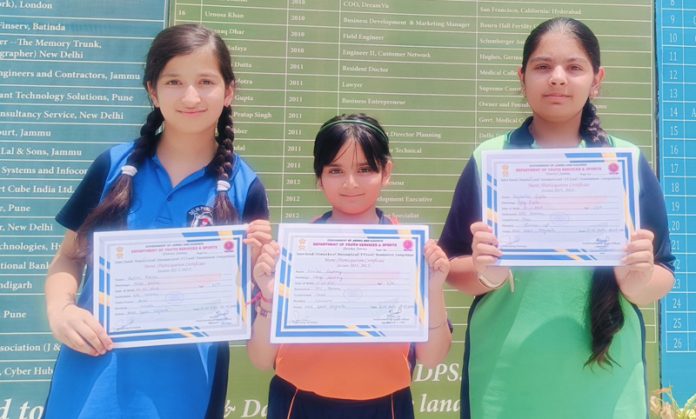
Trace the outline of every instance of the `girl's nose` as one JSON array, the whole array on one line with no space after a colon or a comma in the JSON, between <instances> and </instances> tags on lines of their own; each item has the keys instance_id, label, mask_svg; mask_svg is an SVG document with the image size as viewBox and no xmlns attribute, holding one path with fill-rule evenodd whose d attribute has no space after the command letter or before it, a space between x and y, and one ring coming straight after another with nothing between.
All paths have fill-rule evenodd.
<instances>
[{"instance_id":1,"label":"girl's nose","mask_svg":"<svg viewBox=\"0 0 696 419\"><path fill-rule=\"evenodd\" d=\"M566 77L564 69L560 66L556 66L551 74L551 76L549 80L550 84L555 85L565 85L566 83Z\"/></svg>"},{"instance_id":2,"label":"girl's nose","mask_svg":"<svg viewBox=\"0 0 696 419\"><path fill-rule=\"evenodd\" d=\"M198 92L194 86L190 85L185 89L182 100L186 105L190 106L198 104L200 101L200 96Z\"/></svg>"},{"instance_id":3,"label":"girl's nose","mask_svg":"<svg viewBox=\"0 0 696 419\"><path fill-rule=\"evenodd\" d=\"M348 174L344 182L344 186L350 188L356 187L357 185L357 183L354 175L352 174Z\"/></svg>"}]
</instances>

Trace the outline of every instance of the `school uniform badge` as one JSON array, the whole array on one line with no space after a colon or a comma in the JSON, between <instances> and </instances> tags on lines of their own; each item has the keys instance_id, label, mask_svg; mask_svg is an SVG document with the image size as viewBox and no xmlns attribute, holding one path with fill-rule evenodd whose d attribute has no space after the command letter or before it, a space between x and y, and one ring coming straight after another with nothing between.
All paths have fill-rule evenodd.
<instances>
[{"instance_id":1,"label":"school uniform badge","mask_svg":"<svg viewBox=\"0 0 696 419\"><path fill-rule=\"evenodd\" d=\"M195 207L194 207L187 211L187 222L190 227L201 227L210 226L214 225L213 219L212 208L204 205L200 205Z\"/></svg>"}]
</instances>

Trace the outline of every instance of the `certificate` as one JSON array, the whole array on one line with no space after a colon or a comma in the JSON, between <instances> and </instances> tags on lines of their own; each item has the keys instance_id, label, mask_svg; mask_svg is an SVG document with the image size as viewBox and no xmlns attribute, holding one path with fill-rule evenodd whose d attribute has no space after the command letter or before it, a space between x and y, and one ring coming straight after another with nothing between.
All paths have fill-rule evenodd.
<instances>
[{"instance_id":1,"label":"certificate","mask_svg":"<svg viewBox=\"0 0 696 419\"><path fill-rule=\"evenodd\" d=\"M428 238L428 226L400 225L300 224L281 224L279 228L280 260L276 270L271 343L407 342L426 341L428 332L428 305L427 294L428 268L424 258L424 246Z\"/></svg>"},{"instance_id":2,"label":"certificate","mask_svg":"<svg viewBox=\"0 0 696 419\"><path fill-rule=\"evenodd\" d=\"M628 148L586 149L548 149L484 151L482 155L482 218L492 229L498 240L502 256L497 263L504 266L617 266L624 255L624 246L629 242L631 232L640 226L639 214L637 169L638 151Z\"/></svg>"},{"instance_id":3,"label":"certificate","mask_svg":"<svg viewBox=\"0 0 696 419\"><path fill-rule=\"evenodd\" d=\"M250 335L250 307L247 303L250 296L250 265L248 251L243 243L246 233L246 225L101 232L94 233L93 276L94 286L93 313L106 330L117 348L248 339Z\"/></svg>"}]
</instances>

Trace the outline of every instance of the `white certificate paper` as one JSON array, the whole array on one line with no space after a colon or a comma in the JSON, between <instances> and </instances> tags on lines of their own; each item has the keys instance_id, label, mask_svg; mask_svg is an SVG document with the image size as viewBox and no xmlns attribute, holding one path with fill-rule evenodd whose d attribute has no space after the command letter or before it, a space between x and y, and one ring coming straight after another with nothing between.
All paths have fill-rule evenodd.
<instances>
[{"instance_id":1,"label":"white certificate paper","mask_svg":"<svg viewBox=\"0 0 696 419\"><path fill-rule=\"evenodd\" d=\"M491 227L499 242L499 247L503 254L497 263L504 266L618 266L624 254L624 247L629 241L631 232L640 227L638 195L638 151L630 148L547 149L484 151L482 155L482 219Z\"/></svg>"},{"instance_id":2,"label":"white certificate paper","mask_svg":"<svg viewBox=\"0 0 696 419\"><path fill-rule=\"evenodd\" d=\"M280 260L276 270L271 343L408 342L426 341L428 331L428 303L427 294L428 268L424 258L424 246L429 237L428 226L395 225L281 224L279 228Z\"/></svg>"},{"instance_id":3,"label":"white certificate paper","mask_svg":"<svg viewBox=\"0 0 696 419\"><path fill-rule=\"evenodd\" d=\"M247 302L250 296L250 265L248 251L243 243L246 233L246 225L208 227L98 232L94 234L93 277L94 286L93 313L106 330L117 348L249 339L250 334L250 308Z\"/></svg>"}]
</instances>

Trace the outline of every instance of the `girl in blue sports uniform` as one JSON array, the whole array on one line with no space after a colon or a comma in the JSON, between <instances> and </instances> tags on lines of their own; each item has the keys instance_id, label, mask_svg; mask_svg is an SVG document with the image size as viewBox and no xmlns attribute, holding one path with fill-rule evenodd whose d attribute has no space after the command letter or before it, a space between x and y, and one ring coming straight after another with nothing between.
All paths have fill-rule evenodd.
<instances>
[{"instance_id":1,"label":"girl in blue sports uniform","mask_svg":"<svg viewBox=\"0 0 696 419\"><path fill-rule=\"evenodd\" d=\"M632 233L621 266L597 268L581 267L536 267L512 268L493 266L501 255L495 235L481 219L481 197L480 160L482 151L506 149L597 147L603 149L636 146L608 134L602 129L591 100L597 95L605 73L601 66L598 40L587 26L573 18L555 18L542 23L531 32L524 45L519 78L532 114L519 128L483 143L475 151L457 184L451 209L439 243L452 260L448 283L476 297L469 313L462 382L461 418L489 419L518 418L553 419L630 419L647 418L647 393L645 376L644 325L637 305L652 303L667 293L674 281L666 214L659 183L644 157L639 161L639 191L641 228Z\"/></svg>"},{"instance_id":2,"label":"girl in blue sports uniform","mask_svg":"<svg viewBox=\"0 0 696 419\"><path fill-rule=\"evenodd\" d=\"M166 28L154 40L148 53L143 81L154 107L135 142L112 147L97 158L72 197L55 218L67 229L62 244L49 268L45 288L49 324L54 335L63 345L57 359L44 418L186 418L223 417L229 353L228 343L192 344L122 349L113 349L111 340L90 312L93 292L91 270L87 269L80 296L76 298L90 249L91 233L98 230L167 228L250 222L247 243L257 250L271 239L266 196L263 185L246 163L234 153L231 107L235 86L229 51L219 35L199 25L188 24Z\"/></svg>"}]
</instances>

